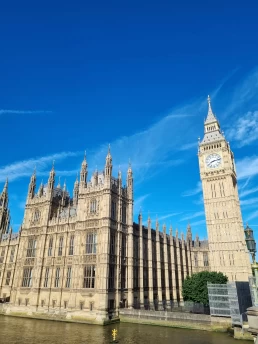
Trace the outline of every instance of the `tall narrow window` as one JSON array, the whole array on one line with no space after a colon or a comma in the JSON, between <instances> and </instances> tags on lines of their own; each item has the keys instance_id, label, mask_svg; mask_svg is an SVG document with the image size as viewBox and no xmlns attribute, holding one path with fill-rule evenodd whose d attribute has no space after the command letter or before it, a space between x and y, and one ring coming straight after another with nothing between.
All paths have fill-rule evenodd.
<instances>
[{"instance_id":1,"label":"tall narrow window","mask_svg":"<svg viewBox=\"0 0 258 344\"><path fill-rule=\"evenodd\" d=\"M13 263L14 259L15 249L15 247L12 247L10 255L10 261L8 262Z\"/></svg>"},{"instance_id":2,"label":"tall narrow window","mask_svg":"<svg viewBox=\"0 0 258 344\"><path fill-rule=\"evenodd\" d=\"M28 244L27 251L27 255L25 256L30 257L35 257L36 255L36 246L37 242L35 238L31 239L29 239Z\"/></svg>"},{"instance_id":3,"label":"tall narrow window","mask_svg":"<svg viewBox=\"0 0 258 344\"><path fill-rule=\"evenodd\" d=\"M126 235L124 234L122 234L122 249L121 254L124 259L126 256Z\"/></svg>"},{"instance_id":4,"label":"tall narrow window","mask_svg":"<svg viewBox=\"0 0 258 344\"><path fill-rule=\"evenodd\" d=\"M97 234L95 233L89 233L91 234L87 234L86 239L86 254L96 254L97 248Z\"/></svg>"},{"instance_id":5,"label":"tall narrow window","mask_svg":"<svg viewBox=\"0 0 258 344\"><path fill-rule=\"evenodd\" d=\"M70 238L69 249L69 255L73 255L74 253L74 236L73 234Z\"/></svg>"},{"instance_id":6,"label":"tall narrow window","mask_svg":"<svg viewBox=\"0 0 258 344\"><path fill-rule=\"evenodd\" d=\"M115 254L115 252L116 238L115 234L111 234L110 237L110 254Z\"/></svg>"},{"instance_id":7,"label":"tall narrow window","mask_svg":"<svg viewBox=\"0 0 258 344\"><path fill-rule=\"evenodd\" d=\"M203 259L204 265L205 267L209 266L208 258L208 254L209 253L205 252L203 254Z\"/></svg>"},{"instance_id":8,"label":"tall narrow window","mask_svg":"<svg viewBox=\"0 0 258 344\"><path fill-rule=\"evenodd\" d=\"M114 288L115 280L115 267L114 265L110 265L109 268L109 274L108 287L109 289L113 289Z\"/></svg>"},{"instance_id":9,"label":"tall narrow window","mask_svg":"<svg viewBox=\"0 0 258 344\"><path fill-rule=\"evenodd\" d=\"M49 272L49 267L47 267L45 271L45 272L44 287L47 288L48 286Z\"/></svg>"},{"instance_id":10,"label":"tall narrow window","mask_svg":"<svg viewBox=\"0 0 258 344\"><path fill-rule=\"evenodd\" d=\"M196 252L195 251L194 256L195 267L198 267L198 253Z\"/></svg>"},{"instance_id":11,"label":"tall narrow window","mask_svg":"<svg viewBox=\"0 0 258 344\"><path fill-rule=\"evenodd\" d=\"M63 237L60 237L59 242L58 252L58 256L62 256L63 244Z\"/></svg>"},{"instance_id":12,"label":"tall narrow window","mask_svg":"<svg viewBox=\"0 0 258 344\"><path fill-rule=\"evenodd\" d=\"M126 208L124 205L122 208L122 222L125 223L126 223Z\"/></svg>"},{"instance_id":13,"label":"tall narrow window","mask_svg":"<svg viewBox=\"0 0 258 344\"><path fill-rule=\"evenodd\" d=\"M55 288L58 288L59 287L60 277L60 268L58 268L60 267L56 268L55 283Z\"/></svg>"},{"instance_id":14,"label":"tall narrow window","mask_svg":"<svg viewBox=\"0 0 258 344\"><path fill-rule=\"evenodd\" d=\"M53 237L50 237L49 241L48 252L48 256L52 256L53 242Z\"/></svg>"},{"instance_id":15,"label":"tall narrow window","mask_svg":"<svg viewBox=\"0 0 258 344\"><path fill-rule=\"evenodd\" d=\"M71 286L72 269L72 267L68 267L67 270L66 286L66 288L70 288Z\"/></svg>"},{"instance_id":16,"label":"tall narrow window","mask_svg":"<svg viewBox=\"0 0 258 344\"><path fill-rule=\"evenodd\" d=\"M84 271L84 275L83 288L94 288L95 286L95 265L87 265L89 266L85 266Z\"/></svg>"},{"instance_id":17,"label":"tall narrow window","mask_svg":"<svg viewBox=\"0 0 258 344\"><path fill-rule=\"evenodd\" d=\"M1 251L0 262L1 263L5 262L4 261L5 251L5 247L3 247Z\"/></svg>"},{"instance_id":18,"label":"tall narrow window","mask_svg":"<svg viewBox=\"0 0 258 344\"><path fill-rule=\"evenodd\" d=\"M90 206L90 212L92 213L96 213L97 209L97 203L96 199L92 200L91 199Z\"/></svg>"},{"instance_id":19,"label":"tall narrow window","mask_svg":"<svg viewBox=\"0 0 258 344\"><path fill-rule=\"evenodd\" d=\"M22 287L31 287L32 285L32 268L25 268L23 272Z\"/></svg>"},{"instance_id":20,"label":"tall narrow window","mask_svg":"<svg viewBox=\"0 0 258 344\"><path fill-rule=\"evenodd\" d=\"M114 220L116 220L116 204L113 200L111 203L111 218Z\"/></svg>"},{"instance_id":21,"label":"tall narrow window","mask_svg":"<svg viewBox=\"0 0 258 344\"><path fill-rule=\"evenodd\" d=\"M127 288L126 287L126 266L122 266L121 269L121 289Z\"/></svg>"},{"instance_id":22,"label":"tall narrow window","mask_svg":"<svg viewBox=\"0 0 258 344\"><path fill-rule=\"evenodd\" d=\"M10 285L11 275L11 271L7 271L6 278L6 283L5 283L8 287Z\"/></svg>"},{"instance_id":23,"label":"tall narrow window","mask_svg":"<svg viewBox=\"0 0 258 344\"><path fill-rule=\"evenodd\" d=\"M36 210L34 214L34 222L39 222L40 218L40 214L39 210Z\"/></svg>"}]
</instances>

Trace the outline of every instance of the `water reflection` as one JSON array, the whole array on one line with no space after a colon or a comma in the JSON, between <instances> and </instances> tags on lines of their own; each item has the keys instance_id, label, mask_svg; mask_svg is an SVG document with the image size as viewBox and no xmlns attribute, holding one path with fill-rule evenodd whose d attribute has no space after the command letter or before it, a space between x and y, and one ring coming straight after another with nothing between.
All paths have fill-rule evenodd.
<instances>
[{"instance_id":1,"label":"water reflection","mask_svg":"<svg viewBox=\"0 0 258 344\"><path fill-rule=\"evenodd\" d=\"M232 344L237 344L234 339L225 334L191 330L186 330L152 326L147 325L125 324L116 324L112 326L101 326L70 323L39 320L24 319L12 317L0 316L0 343L3 344L77 344L105 344L110 343L112 339L111 332L114 327L118 330L118 338L120 344L156 344L160 343L165 344ZM241 341L243 344L248 342Z\"/></svg>"}]
</instances>

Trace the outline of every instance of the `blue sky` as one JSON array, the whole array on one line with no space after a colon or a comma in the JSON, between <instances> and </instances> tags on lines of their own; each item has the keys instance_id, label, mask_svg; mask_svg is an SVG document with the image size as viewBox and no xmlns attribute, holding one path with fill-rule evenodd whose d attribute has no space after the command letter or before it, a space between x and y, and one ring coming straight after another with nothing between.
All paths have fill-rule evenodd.
<instances>
[{"instance_id":1,"label":"blue sky","mask_svg":"<svg viewBox=\"0 0 258 344\"><path fill-rule=\"evenodd\" d=\"M135 183L135 220L141 207L145 222L149 212L154 222L157 216L162 224L184 231L189 220L195 236L197 231L202 239L206 234L197 155L198 136L203 137L203 120L207 113L207 94L211 95L213 109L217 116L235 155L244 223L248 221L258 240L258 157L257 150L258 128L258 51L257 40L258 24L256 17L258 6L256 1L239 4L232 1L183 1L179 2L167 1L112 1L84 2L74 1L68 5L63 2L45 2L41 5L26 1L1 5L0 21L1 43L0 66L0 118L1 122L0 169L0 188L8 176L10 181L9 192L13 226L16 231L22 220L29 179L35 165L37 166L38 182L46 182L53 159L62 183L66 179L70 193L86 149L90 171L103 169L108 143L111 144L115 176L120 165L125 179L129 157L132 161Z\"/></svg>"}]
</instances>

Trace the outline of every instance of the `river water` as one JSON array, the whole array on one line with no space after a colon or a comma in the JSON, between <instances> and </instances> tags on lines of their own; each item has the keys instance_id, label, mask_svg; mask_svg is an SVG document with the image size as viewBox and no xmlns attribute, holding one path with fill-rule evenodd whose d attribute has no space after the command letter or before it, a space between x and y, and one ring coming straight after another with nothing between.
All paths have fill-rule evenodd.
<instances>
[{"instance_id":1,"label":"river water","mask_svg":"<svg viewBox=\"0 0 258 344\"><path fill-rule=\"evenodd\" d=\"M103 326L81 324L29 319L4 316L0 316L0 343L3 344L78 344L106 344L112 341L111 333L114 328L118 330L118 336L119 344L212 344L236 344L236 340L223 333L215 333L202 331L178 329L146 325L128 324L120 323L103 327ZM251 342L240 341L242 344Z\"/></svg>"}]
</instances>

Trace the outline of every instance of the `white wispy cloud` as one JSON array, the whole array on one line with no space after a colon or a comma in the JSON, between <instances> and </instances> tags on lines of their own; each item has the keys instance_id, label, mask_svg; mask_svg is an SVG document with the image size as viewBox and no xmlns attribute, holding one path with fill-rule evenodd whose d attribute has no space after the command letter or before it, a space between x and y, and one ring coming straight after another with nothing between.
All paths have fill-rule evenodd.
<instances>
[{"instance_id":1,"label":"white wispy cloud","mask_svg":"<svg viewBox=\"0 0 258 344\"><path fill-rule=\"evenodd\" d=\"M193 227L194 227L205 224L207 222L204 220L198 220L200 221L190 222L190 226Z\"/></svg>"},{"instance_id":2,"label":"white wispy cloud","mask_svg":"<svg viewBox=\"0 0 258 344\"><path fill-rule=\"evenodd\" d=\"M240 198L245 197L251 194L258 192L258 187L254 187L254 188L244 190L243 192L241 188L240 193L240 197L242 197Z\"/></svg>"},{"instance_id":3,"label":"white wispy cloud","mask_svg":"<svg viewBox=\"0 0 258 344\"><path fill-rule=\"evenodd\" d=\"M235 122L233 126L232 126L226 131L226 135L227 139L234 141L236 141L238 147L242 147L248 145L249 145L258 139L258 111L253 111L255 112L248 112L244 115L239 117Z\"/></svg>"},{"instance_id":4,"label":"white wispy cloud","mask_svg":"<svg viewBox=\"0 0 258 344\"><path fill-rule=\"evenodd\" d=\"M195 142L184 144L178 148L180 151L190 150L191 149L195 148L197 151L198 146L198 142L197 141Z\"/></svg>"},{"instance_id":5,"label":"white wispy cloud","mask_svg":"<svg viewBox=\"0 0 258 344\"><path fill-rule=\"evenodd\" d=\"M178 213L172 213L159 217L158 216L158 220L159 222L164 220L167 219L172 218L170 217L176 216L181 214L181 212L176 212Z\"/></svg>"},{"instance_id":6,"label":"white wispy cloud","mask_svg":"<svg viewBox=\"0 0 258 344\"><path fill-rule=\"evenodd\" d=\"M227 91L228 103L224 113L228 116L232 117L237 116L245 111L248 106L251 112L252 111L257 109L258 101L257 102L258 79L258 69L257 67L248 74L245 78L238 83L231 94ZM250 109L251 105L252 109Z\"/></svg>"},{"instance_id":7,"label":"white wispy cloud","mask_svg":"<svg viewBox=\"0 0 258 344\"><path fill-rule=\"evenodd\" d=\"M174 166L182 163L185 159L172 156L180 150L185 151L194 147L193 143L189 143L189 138L188 134L193 131L193 118L199 116L201 111L205 111L206 101L204 98L203 101L196 100L175 109L145 130L136 133L130 136L125 136L118 139L111 143L111 151L115 165L127 168L128 164L128 160L130 157L134 174L137 176L136 181L138 183L142 182L144 179L152 177L167 166ZM98 166L104 161L107 151L107 144L100 147L97 151L93 152L93 158L89 157L89 165ZM194 145L197 147L197 143Z\"/></svg>"},{"instance_id":8,"label":"white wispy cloud","mask_svg":"<svg viewBox=\"0 0 258 344\"><path fill-rule=\"evenodd\" d=\"M189 213L179 220L180 221L191 221L191 219L202 216L204 216L204 211L200 211L193 213Z\"/></svg>"},{"instance_id":9,"label":"white wispy cloud","mask_svg":"<svg viewBox=\"0 0 258 344\"><path fill-rule=\"evenodd\" d=\"M139 212L141 208L142 206L143 208L143 204L146 198L147 199L150 195L151 194L146 194L142 196L141 196L134 201L134 211Z\"/></svg>"},{"instance_id":10,"label":"white wispy cloud","mask_svg":"<svg viewBox=\"0 0 258 344\"><path fill-rule=\"evenodd\" d=\"M247 205L258 204L258 199L257 197L255 198L251 198L244 200L240 200L241 205Z\"/></svg>"},{"instance_id":11,"label":"white wispy cloud","mask_svg":"<svg viewBox=\"0 0 258 344\"><path fill-rule=\"evenodd\" d=\"M243 179L248 178L254 176L258 174L258 156L254 155L255 156L247 156L242 159L240 159L236 160L236 165L237 175L238 179Z\"/></svg>"},{"instance_id":12,"label":"white wispy cloud","mask_svg":"<svg viewBox=\"0 0 258 344\"><path fill-rule=\"evenodd\" d=\"M246 220L249 221L253 219L257 219L256 218L258 219L258 210L255 211L249 214Z\"/></svg>"},{"instance_id":13,"label":"white wispy cloud","mask_svg":"<svg viewBox=\"0 0 258 344\"><path fill-rule=\"evenodd\" d=\"M37 114L48 113L52 113L52 111L44 110L20 110L4 109L0 109L0 115L7 114L16 114L20 115L25 114Z\"/></svg>"},{"instance_id":14,"label":"white wispy cloud","mask_svg":"<svg viewBox=\"0 0 258 344\"><path fill-rule=\"evenodd\" d=\"M4 182L8 176L9 181L11 181L25 177L31 176L34 168L36 167L38 176L43 176L50 172L45 170L48 168L50 163L54 160L59 161L66 159L70 157L75 157L83 153L79 152L62 152L60 153L52 154L50 155L36 158L32 158L27 160L19 161L13 163L2 167L0 167L0 182ZM64 174L67 175L73 171L59 171L60 175Z\"/></svg>"},{"instance_id":15,"label":"white wispy cloud","mask_svg":"<svg viewBox=\"0 0 258 344\"><path fill-rule=\"evenodd\" d=\"M197 184L197 185L194 189L188 190L182 193L182 196L185 197L194 196L198 194L202 191L202 184L199 180Z\"/></svg>"}]
</instances>

